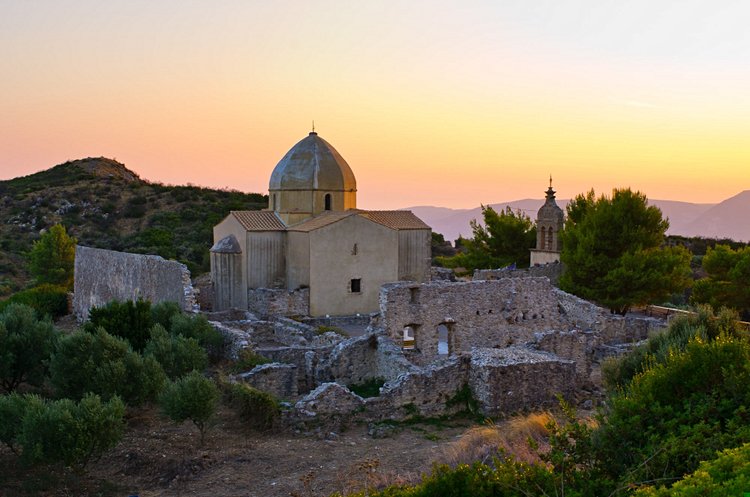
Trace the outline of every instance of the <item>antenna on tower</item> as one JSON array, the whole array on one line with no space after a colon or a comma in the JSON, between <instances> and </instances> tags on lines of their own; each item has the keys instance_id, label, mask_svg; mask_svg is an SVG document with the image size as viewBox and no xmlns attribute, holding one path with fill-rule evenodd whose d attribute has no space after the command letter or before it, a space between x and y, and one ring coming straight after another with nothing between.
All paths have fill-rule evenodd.
<instances>
[{"instance_id":1,"label":"antenna on tower","mask_svg":"<svg viewBox=\"0 0 750 497\"><path fill-rule=\"evenodd\" d=\"M550 188L552 188L552 176L550 173L550 179L549 177L550 184Z\"/></svg>"},{"instance_id":2,"label":"antenna on tower","mask_svg":"<svg viewBox=\"0 0 750 497\"><path fill-rule=\"evenodd\" d=\"M315 127L314 120L312 120L312 131L314 134L315 130Z\"/></svg>"}]
</instances>

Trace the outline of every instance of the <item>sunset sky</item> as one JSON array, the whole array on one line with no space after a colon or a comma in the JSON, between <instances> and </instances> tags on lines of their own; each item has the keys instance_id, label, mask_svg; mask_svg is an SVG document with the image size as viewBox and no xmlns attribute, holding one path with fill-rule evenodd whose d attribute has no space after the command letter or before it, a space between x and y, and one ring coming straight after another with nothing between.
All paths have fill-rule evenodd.
<instances>
[{"instance_id":1,"label":"sunset sky","mask_svg":"<svg viewBox=\"0 0 750 497\"><path fill-rule=\"evenodd\" d=\"M750 187L750 2L739 0L368 1L132 0L0 0L0 180L29 174L72 159L94 156L114 157L145 179L173 184L192 184L266 193L271 170L291 146L306 136L314 119L318 133L342 154L358 177L358 207L382 209L421 205L459 207L542 196L551 173L559 197L569 197L594 187L599 193L627 185L653 198L715 203Z\"/></svg>"}]
</instances>

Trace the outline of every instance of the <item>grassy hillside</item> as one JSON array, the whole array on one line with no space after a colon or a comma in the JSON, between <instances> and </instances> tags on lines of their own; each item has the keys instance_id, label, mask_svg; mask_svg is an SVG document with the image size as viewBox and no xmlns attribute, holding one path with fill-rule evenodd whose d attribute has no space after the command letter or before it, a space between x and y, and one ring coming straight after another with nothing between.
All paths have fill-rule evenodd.
<instances>
[{"instance_id":1,"label":"grassy hillside","mask_svg":"<svg viewBox=\"0 0 750 497\"><path fill-rule=\"evenodd\" d=\"M258 210L267 207L267 196L189 186L171 186L145 181L116 161L104 158L89 158L68 162L35 174L0 182L0 298L29 284L25 255L42 230L61 222L71 235L76 237L81 245L140 253L156 254L185 263L195 275L209 271L209 249L212 243L212 227L232 210Z\"/></svg>"}]
</instances>

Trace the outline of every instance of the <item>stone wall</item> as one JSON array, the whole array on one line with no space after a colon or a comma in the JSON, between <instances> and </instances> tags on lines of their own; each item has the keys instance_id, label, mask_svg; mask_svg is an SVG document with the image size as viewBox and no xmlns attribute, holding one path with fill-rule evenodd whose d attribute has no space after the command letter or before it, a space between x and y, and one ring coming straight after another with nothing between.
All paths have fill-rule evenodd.
<instances>
[{"instance_id":1,"label":"stone wall","mask_svg":"<svg viewBox=\"0 0 750 497\"><path fill-rule=\"evenodd\" d=\"M473 280L495 280L505 278L547 277L554 286L558 285L559 279L562 274L563 266L561 263L550 263L541 265L535 265L528 268L520 269L503 268L501 269L478 269L474 271Z\"/></svg>"},{"instance_id":2,"label":"stone wall","mask_svg":"<svg viewBox=\"0 0 750 497\"><path fill-rule=\"evenodd\" d=\"M256 389L272 394L279 399L285 400L297 398L298 393L297 367L293 365L278 363L270 363L257 366L250 371L239 375L240 379Z\"/></svg>"},{"instance_id":3,"label":"stone wall","mask_svg":"<svg viewBox=\"0 0 750 497\"><path fill-rule=\"evenodd\" d=\"M75 258L74 293L73 311L79 320L85 320L91 308L102 306L112 300L135 300L139 298L156 303L166 301L175 301L187 312L198 310L190 279L190 273L185 265L174 261L168 261L159 256L127 253L81 246L77 246Z\"/></svg>"},{"instance_id":4,"label":"stone wall","mask_svg":"<svg viewBox=\"0 0 750 497\"><path fill-rule=\"evenodd\" d=\"M310 293L309 288L305 288L289 291L284 289L262 288L248 289L248 310L265 319L271 316L304 316L309 315L309 303Z\"/></svg>"}]
</instances>

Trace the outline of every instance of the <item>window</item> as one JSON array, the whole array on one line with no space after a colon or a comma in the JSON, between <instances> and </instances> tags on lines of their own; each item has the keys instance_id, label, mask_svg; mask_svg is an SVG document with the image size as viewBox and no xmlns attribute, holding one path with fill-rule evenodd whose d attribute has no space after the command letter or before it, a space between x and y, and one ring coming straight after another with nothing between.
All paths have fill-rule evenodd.
<instances>
[{"instance_id":1,"label":"window","mask_svg":"<svg viewBox=\"0 0 750 497\"><path fill-rule=\"evenodd\" d=\"M438 335L438 355L448 355L450 351L449 350L449 332L448 328L445 324L441 324L437 327Z\"/></svg>"},{"instance_id":2,"label":"window","mask_svg":"<svg viewBox=\"0 0 750 497\"><path fill-rule=\"evenodd\" d=\"M419 299L420 289L416 287L411 287L413 288L409 288L410 292L410 303L413 304L417 304L419 303Z\"/></svg>"},{"instance_id":3,"label":"window","mask_svg":"<svg viewBox=\"0 0 750 497\"><path fill-rule=\"evenodd\" d=\"M553 228L549 227L547 231L547 250L555 250L555 247L553 247Z\"/></svg>"},{"instance_id":4,"label":"window","mask_svg":"<svg viewBox=\"0 0 750 497\"><path fill-rule=\"evenodd\" d=\"M324 209L327 210L331 210L332 208L331 204L332 204L331 198L331 194L326 194L324 198Z\"/></svg>"},{"instance_id":5,"label":"window","mask_svg":"<svg viewBox=\"0 0 750 497\"><path fill-rule=\"evenodd\" d=\"M272 197L273 201L273 209L274 211L278 211L278 204L277 195L275 194L274 193Z\"/></svg>"},{"instance_id":6,"label":"window","mask_svg":"<svg viewBox=\"0 0 750 497\"><path fill-rule=\"evenodd\" d=\"M545 227L541 227L541 230L540 245L539 249L543 250L545 249L546 237L546 231Z\"/></svg>"},{"instance_id":7,"label":"window","mask_svg":"<svg viewBox=\"0 0 750 497\"><path fill-rule=\"evenodd\" d=\"M350 286L350 291L353 293L360 293L361 291L361 279L351 279Z\"/></svg>"},{"instance_id":8,"label":"window","mask_svg":"<svg viewBox=\"0 0 750 497\"><path fill-rule=\"evenodd\" d=\"M403 331L402 340L402 350L415 350L416 325L409 325L404 327Z\"/></svg>"}]
</instances>

